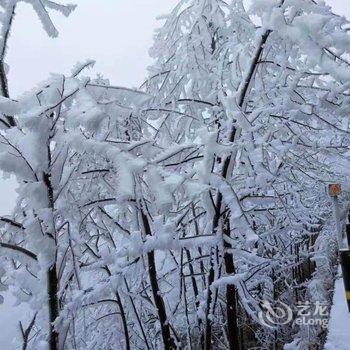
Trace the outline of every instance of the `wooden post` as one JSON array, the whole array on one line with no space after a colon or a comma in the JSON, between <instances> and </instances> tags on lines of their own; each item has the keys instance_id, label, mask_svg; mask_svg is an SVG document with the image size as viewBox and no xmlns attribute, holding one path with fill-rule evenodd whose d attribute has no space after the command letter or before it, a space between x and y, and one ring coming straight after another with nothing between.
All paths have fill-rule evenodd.
<instances>
[{"instance_id":1,"label":"wooden post","mask_svg":"<svg viewBox=\"0 0 350 350\"><path fill-rule=\"evenodd\" d=\"M339 212L339 204L338 197L341 193L341 184L329 184L329 194L333 200L333 206L334 218L336 222L337 233L339 252L340 261L342 272L344 285L345 289L346 299L348 307L348 312L350 312L350 252L349 248L350 244L350 224L346 224L346 233L347 237L348 247L343 247L344 244L343 239L343 234L340 215ZM350 214L349 217L350 220Z\"/></svg>"},{"instance_id":2,"label":"wooden post","mask_svg":"<svg viewBox=\"0 0 350 350\"><path fill-rule=\"evenodd\" d=\"M350 251L348 250L341 250L340 253L340 259L344 284L346 297L348 308L349 313L350 311Z\"/></svg>"},{"instance_id":3,"label":"wooden post","mask_svg":"<svg viewBox=\"0 0 350 350\"><path fill-rule=\"evenodd\" d=\"M348 248L350 251L350 223L349 223L347 224L346 225L346 234L347 238Z\"/></svg>"}]
</instances>

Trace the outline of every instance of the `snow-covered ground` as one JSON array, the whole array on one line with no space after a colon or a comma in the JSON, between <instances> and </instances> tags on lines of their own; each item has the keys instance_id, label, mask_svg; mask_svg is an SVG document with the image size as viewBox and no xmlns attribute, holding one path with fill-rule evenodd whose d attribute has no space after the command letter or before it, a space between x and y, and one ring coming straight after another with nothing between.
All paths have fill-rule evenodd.
<instances>
[{"instance_id":1,"label":"snow-covered ground","mask_svg":"<svg viewBox=\"0 0 350 350\"><path fill-rule=\"evenodd\" d=\"M335 291L333 299L333 304L331 312L330 319L327 342L326 343L325 350L345 350L350 349L350 312L349 314L345 296L345 292L343 283L343 279L339 277L336 281L335 286Z\"/></svg>"}]
</instances>

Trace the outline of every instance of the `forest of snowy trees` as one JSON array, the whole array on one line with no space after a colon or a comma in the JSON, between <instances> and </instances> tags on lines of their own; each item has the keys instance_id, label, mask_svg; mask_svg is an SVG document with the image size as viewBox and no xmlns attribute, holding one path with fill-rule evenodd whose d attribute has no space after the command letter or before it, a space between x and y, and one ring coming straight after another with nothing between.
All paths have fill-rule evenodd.
<instances>
[{"instance_id":1,"label":"forest of snowy trees","mask_svg":"<svg viewBox=\"0 0 350 350\"><path fill-rule=\"evenodd\" d=\"M337 271L338 246L328 188L330 182L349 186L350 133L350 23L336 14L322 0L253 0L248 4L242 0L181 0L169 15L162 16L164 26L156 31L150 53L154 61L138 90L113 85L104 77L89 77L90 60L77 64L68 75L56 74L15 100L9 93L6 54L16 9L23 2L29 3L49 36L57 36L58 32L49 15L53 9L68 17L75 7L46 0L0 0L1 13L0 70L0 170L18 181L17 203L12 215L0 217L0 293L9 289L19 302L28 305L30 317L19 321L18 347L24 350L120 350L228 349L233 350L322 350L328 332L322 325L282 322L271 327L261 322L260 315L270 307L272 312L279 312L279 305L288 305L295 314L300 303L331 305L334 282ZM345 192L339 200L345 211L349 200Z\"/></svg>"}]
</instances>

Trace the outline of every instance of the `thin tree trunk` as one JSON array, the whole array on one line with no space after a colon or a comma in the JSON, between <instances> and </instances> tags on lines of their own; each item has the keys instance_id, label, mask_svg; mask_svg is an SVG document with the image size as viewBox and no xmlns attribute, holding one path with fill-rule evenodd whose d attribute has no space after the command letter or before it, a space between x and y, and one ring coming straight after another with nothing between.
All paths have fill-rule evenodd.
<instances>
[{"instance_id":1,"label":"thin tree trunk","mask_svg":"<svg viewBox=\"0 0 350 350\"><path fill-rule=\"evenodd\" d=\"M124 281L128 292L129 294L129 299L131 303L133 309L138 323L144 339L146 348L149 350L150 350L150 348L146 334L143 327L141 319L137 311L134 301L130 295L130 289L127 282L126 278L124 276Z\"/></svg>"},{"instance_id":2,"label":"thin tree trunk","mask_svg":"<svg viewBox=\"0 0 350 350\"><path fill-rule=\"evenodd\" d=\"M238 101L238 105L242 108L244 106L251 82L254 76L265 45L271 32L268 29L262 36L259 44L252 61L250 68L244 81ZM208 280L208 285L207 289L208 293L207 298L206 322L204 350L210 350L212 347L212 322L210 319L210 308L212 301L212 292L210 287L214 281L213 249L212 249ZM218 227L221 215L223 202L223 195L219 192L217 196L215 207L215 213L213 219L213 232L215 233ZM229 175L231 167L232 156L228 156L224 161L221 173L222 177L225 178ZM230 142L234 142L238 130L233 125L229 138ZM229 307L234 307L231 305L226 305Z\"/></svg>"},{"instance_id":3,"label":"thin tree trunk","mask_svg":"<svg viewBox=\"0 0 350 350\"><path fill-rule=\"evenodd\" d=\"M240 350L240 336L238 324L237 299L237 290L235 285L229 284L226 288L226 311L227 335L229 343L229 350ZM234 264L233 255L227 250L233 247L224 239L224 249L225 247L224 258L227 275L231 275L235 274L235 268ZM230 217L226 216L224 224L223 233L227 238L230 238L230 227L229 218Z\"/></svg>"},{"instance_id":4,"label":"thin tree trunk","mask_svg":"<svg viewBox=\"0 0 350 350\"><path fill-rule=\"evenodd\" d=\"M210 256L210 264L208 277L207 290L206 314L205 321L204 349L205 350L210 350L212 347L212 324L211 313L213 297L211 287L214 280L215 275L214 266L214 249L212 246ZM222 195L219 191L215 206L215 212L213 220L213 227L212 231L215 233L218 227L221 214L222 199Z\"/></svg>"},{"instance_id":5,"label":"thin tree trunk","mask_svg":"<svg viewBox=\"0 0 350 350\"><path fill-rule=\"evenodd\" d=\"M157 311L160 324L162 337L165 350L175 350L176 346L174 340L171 335L169 323L167 317L165 305L164 301L159 288L157 274L154 251L147 252L149 274L150 282L154 300ZM151 229L149 223L148 218L143 211L141 213L145 234L152 237Z\"/></svg>"},{"instance_id":6,"label":"thin tree trunk","mask_svg":"<svg viewBox=\"0 0 350 350\"><path fill-rule=\"evenodd\" d=\"M194 268L191 261L192 259L189 249L185 248L185 251L188 263L190 273L191 277L191 281L194 295L195 299L195 304L198 310L199 305L198 295L198 293L199 295L197 283L196 281Z\"/></svg>"},{"instance_id":7,"label":"thin tree trunk","mask_svg":"<svg viewBox=\"0 0 350 350\"><path fill-rule=\"evenodd\" d=\"M56 264L54 264L49 270L47 274L48 276L48 294L49 304L48 302L49 312L50 329L49 340L49 350L58 350L58 334L55 330L54 326L54 322L57 318L59 314L58 291L58 280L56 272Z\"/></svg>"},{"instance_id":8,"label":"thin tree trunk","mask_svg":"<svg viewBox=\"0 0 350 350\"><path fill-rule=\"evenodd\" d=\"M200 259L200 269L202 277L203 285L205 289L206 284L205 277L205 271L204 264L202 259ZM199 226L197 220L195 218L194 222L195 233L198 237L200 234ZM196 217L196 212L193 203L191 205L192 214L194 218ZM198 247L198 252L200 257L202 257L203 256L201 247Z\"/></svg>"},{"instance_id":9,"label":"thin tree trunk","mask_svg":"<svg viewBox=\"0 0 350 350\"><path fill-rule=\"evenodd\" d=\"M118 292L116 292L117 303L119 308L123 326L124 332L125 341L126 345L126 350L130 350L131 349L130 344L130 338L128 328L127 320L125 312L120 296Z\"/></svg>"},{"instance_id":10,"label":"thin tree trunk","mask_svg":"<svg viewBox=\"0 0 350 350\"><path fill-rule=\"evenodd\" d=\"M206 318L204 341L204 348L205 350L209 350L211 349L212 341L212 323L210 315L211 309L212 297L212 293L210 287L214 281L214 275L215 277L214 269L214 265L212 261L213 257L212 253L211 260L208 278L208 283L206 309Z\"/></svg>"},{"instance_id":11,"label":"thin tree trunk","mask_svg":"<svg viewBox=\"0 0 350 350\"><path fill-rule=\"evenodd\" d=\"M48 276L47 286L48 290L48 300L50 328L49 341L50 346L50 350L57 350L59 346L59 334L57 333L53 324L59 315L59 302L58 297L59 285L59 281L56 270L57 259L56 252L55 254L52 265L49 269L47 274ZM55 211L54 193L54 189L51 180L51 174L44 171L43 176L43 183L45 184L46 188L49 205L51 211L53 216ZM50 169L52 162L50 143L51 138L49 138L47 145L47 150L48 162L47 166L49 170ZM48 236L55 241L55 247L57 247L56 234L57 233L53 232Z\"/></svg>"},{"instance_id":12,"label":"thin tree trunk","mask_svg":"<svg viewBox=\"0 0 350 350\"><path fill-rule=\"evenodd\" d=\"M28 329L24 329L21 321L19 324L20 324L20 329L22 334L23 342L22 346L22 350L27 350L29 344L30 338L29 340L30 334L35 324L37 313L35 313L35 314L27 328Z\"/></svg>"},{"instance_id":13,"label":"thin tree trunk","mask_svg":"<svg viewBox=\"0 0 350 350\"><path fill-rule=\"evenodd\" d=\"M6 26L6 30L3 34L4 36L2 39L2 45L0 48L0 87L1 91L0 92L3 97L9 98L9 94L8 83L5 67L5 60L7 44L10 32L15 14L16 5L13 5L6 10L5 15L8 14L7 19L8 19L7 23L3 23L3 26ZM5 116L7 122L3 121L10 127L16 126L15 120L13 116Z\"/></svg>"}]
</instances>

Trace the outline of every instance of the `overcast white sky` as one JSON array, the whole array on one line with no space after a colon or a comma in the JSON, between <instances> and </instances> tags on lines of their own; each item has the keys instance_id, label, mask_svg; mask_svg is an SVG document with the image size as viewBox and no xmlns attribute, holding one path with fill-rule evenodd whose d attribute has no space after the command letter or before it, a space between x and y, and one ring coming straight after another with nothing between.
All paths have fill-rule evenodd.
<instances>
[{"instance_id":1,"label":"overcast white sky","mask_svg":"<svg viewBox=\"0 0 350 350\"><path fill-rule=\"evenodd\" d=\"M146 74L146 67L151 62L148 56L148 50L152 43L153 30L162 24L154 19L159 15L169 12L179 0L69 0L78 5L77 9L68 19L58 15L53 16L54 21L60 33L59 37L54 39L48 38L42 29L40 22L34 18L33 12L28 5L21 3L18 9L13 31L10 41L7 61L10 66L9 82L11 95L14 97L47 78L50 72L59 73L68 73L77 61L82 61L88 58L96 59L97 64L94 70L109 78L113 84L129 86L139 86ZM0 305L0 350L14 350L11 340L17 326L17 321L24 310L11 307L12 300L7 300L6 305ZM0 180L0 214L6 214L10 212L14 204L14 182ZM333 6L335 13L347 16L350 20L350 2L346 0L325 0Z\"/></svg>"},{"instance_id":2,"label":"overcast white sky","mask_svg":"<svg viewBox=\"0 0 350 350\"><path fill-rule=\"evenodd\" d=\"M97 61L96 70L110 79L114 84L138 86L145 75L145 68L150 61L148 57L148 50L152 43L153 30L162 24L154 18L164 13L168 13L178 0L69 0L79 5L76 10L68 19L56 13L53 18L60 33L59 37L54 39L48 38L41 27L41 23L33 17L33 12L29 5L22 3L17 12L17 16L14 24L15 28L10 41L8 59L11 68L10 73L10 86L13 97L30 88L36 83L47 78L50 72L69 72L71 68L76 62L90 57ZM346 15L350 18L350 3L346 0L327 0L328 3L334 6L335 12Z\"/></svg>"},{"instance_id":3,"label":"overcast white sky","mask_svg":"<svg viewBox=\"0 0 350 350\"><path fill-rule=\"evenodd\" d=\"M148 50L152 43L153 30L161 25L161 22L156 20L156 16L169 12L178 0L69 0L79 5L68 19L59 14L54 14L53 19L60 33L59 37L54 39L47 37L43 30L39 21L33 19L33 12L29 5L21 4L15 22L15 29L10 41L8 59L11 68L10 73L10 86L12 93L16 94L31 87L37 82L46 78L50 72L69 72L74 64L87 58L95 59L97 63L95 70L110 78L114 84L123 85L139 85L145 74L145 68L149 62L148 55Z\"/></svg>"}]
</instances>

